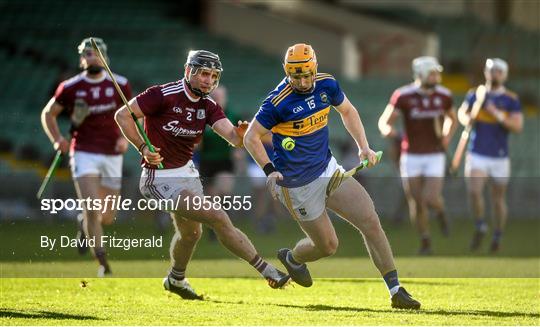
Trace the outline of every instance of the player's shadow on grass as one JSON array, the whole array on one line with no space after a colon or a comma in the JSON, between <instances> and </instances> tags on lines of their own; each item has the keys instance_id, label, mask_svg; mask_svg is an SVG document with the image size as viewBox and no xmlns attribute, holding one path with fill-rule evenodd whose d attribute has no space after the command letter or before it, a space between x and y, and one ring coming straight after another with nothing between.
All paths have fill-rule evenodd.
<instances>
[{"instance_id":1,"label":"player's shadow on grass","mask_svg":"<svg viewBox=\"0 0 540 327\"><path fill-rule=\"evenodd\" d=\"M357 278L317 278L316 281L319 282L339 282L362 283L373 283L380 284L382 279L378 278L368 279ZM405 280L404 284L430 285L456 285L460 283L447 282L431 281L420 281L408 279L407 277L402 278Z\"/></svg>"},{"instance_id":2,"label":"player's shadow on grass","mask_svg":"<svg viewBox=\"0 0 540 327\"><path fill-rule=\"evenodd\" d=\"M94 316L80 315L70 314L57 312L45 311L41 311L25 312L16 310L4 309L0 309L0 318L12 318L35 319L42 319L65 320L101 320L103 319Z\"/></svg>"},{"instance_id":3,"label":"player's shadow on grass","mask_svg":"<svg viewBox=\"0 0 540 327\"><path fill-rule=\"evenodd\" d=\"M460 311L454 310L421 310L417 311L409 310L385 309L381 310L379 309L375 309L356 307L335 306L320 304L314 304L302 306L302 305L271 303L266 303L263 305L269 305L287 308L303 309L307 311L332 311L355 312L362 313L360 312L377 313L406 313L428 315L464 315L468 316L473 315L479 316L500 317L512 317L535 318L540 318L540 314L536 313L508 312L485 310L464 310ZM247 303L239 302L224 301L214 300L208 300L211 302L229 304L240 304L244 305Z\"/></svg>"},{"instance_id":4,"label":"player's shadow on grass","mask_svg":"<svg viewBox=\"0 0 540 327\"><path fill-rule=\"evenodd\" d=\"M486 310L465 310L461 311L447 310L421 310L417 311L399 310L391 309L383 310L371 309L367 308L349 307L333 306L320 304L314 305L306 305L306 306L287 304L274 304L272 305L283 307L304 309L310 311L337 311L360 312L385 313L397 312L402 313L409 313L433 315L471 315L497 317L512 317L535 318L540 318L540 314L534 313L510 312L506 312Z\"/></svg>"}]
</instances>

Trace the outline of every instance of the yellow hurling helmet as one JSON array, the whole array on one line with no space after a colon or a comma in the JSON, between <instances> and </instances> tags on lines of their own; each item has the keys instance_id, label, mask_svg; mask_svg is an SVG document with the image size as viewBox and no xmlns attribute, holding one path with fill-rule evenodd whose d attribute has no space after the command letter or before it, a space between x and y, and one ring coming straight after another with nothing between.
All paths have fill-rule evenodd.
<instances>
[{"instance_id":1,"label":"yellow hurling helmet","mask_svg":"<svg viewBox=\"0 0 540 327\"><path fill-rule=\"evenodd\" d=\"M300 43L292 46L288 48L286 52L283 65L286 75L289 76L292 74L298 74L311 72L315 76L317 72L317 62L315 52L311 46L311 45Z\"/></svg>"}]
</instances>

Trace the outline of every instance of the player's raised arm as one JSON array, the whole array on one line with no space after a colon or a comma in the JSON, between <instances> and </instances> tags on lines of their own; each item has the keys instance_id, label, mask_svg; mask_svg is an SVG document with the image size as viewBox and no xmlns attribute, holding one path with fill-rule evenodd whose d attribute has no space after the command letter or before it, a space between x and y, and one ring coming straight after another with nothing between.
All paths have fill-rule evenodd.
<instances>
[{"instance_id":1,"label":"player's raised arm","mask_svg":"<svg viewBox=\"0 0 540 327\"><path fill-rule=\"evenodd\" d=\"M137 150L145 159L149 163L153 165L158 165L163 159L159 153L160 149L155 146L155 152L151 152L146 145L144 140L138 131L135 123L128 108L125 105L116 111L115 116L115 120L124 136ZM144 114L137 103L137 99L134 98L129 101L130 108L137 119L143 118Z\"/></svg>"},{"instance_id":2,"label":"player's raised arm","mask_svg":"<svg viewBox=\"0 0 540 327\"><path fill-rule=\"evenodd\" d=\"M41 122L44 130L51 142L54 146L55 150L61 150L62 153L67 153L69 150L69 142L62 135L58 126L57 119L58 115L64 110L64 107L57 102L56 103L55 97L51 98L42 111L41 116Z\"/></svg>"},{"instance_id":3,"label":"player's raised arm","mask_svg":"<svg viewBox=\"0 0 540 327\"><path fill-rule=\"evenodd\" d=\"M217 121L212 127L213 130L224 139L231 145L235 147L243 147L243 138L246 130L248 126L248 123L244 121L238 121L238 127L235 127L229 119L225 118Z\"/></svg>"},{"instance_id":4,"label":"player's raised arm","mask_svg":"<svg viewBox=\"0 0 540 327\"><path fill-rule=\"evenodd\" d=\"M342 103L335 107L340 114L345 127L358 145L360 160L368 159L369 163L368 167L374 166L378 162L376 154L373 150L370 149L365 132L365 130L358 112L352 103L345 97Z\"/></svg>"}]
</instances>

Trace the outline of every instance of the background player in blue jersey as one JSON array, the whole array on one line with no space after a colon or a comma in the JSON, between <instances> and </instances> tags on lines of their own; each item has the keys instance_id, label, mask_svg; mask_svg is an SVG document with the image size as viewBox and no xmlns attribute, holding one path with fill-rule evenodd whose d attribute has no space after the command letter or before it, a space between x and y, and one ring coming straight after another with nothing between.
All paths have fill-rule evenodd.
<instances>
[{"instance_id":1,"label":"background player in blue jersey","mask_svg":"<svg viewBox=\"0 0 540 327\"><path fill-rule=\"evenodd\" d=\"M501 236L507 219L506 193L507 185L510 174L510 163L508 147L508 136L509 132L520 133L523 127L523 117L519 100L516 94L505 88L504 84L508 74L508 65L504 60L497 58L487 59L484 72L488 92L481 110L476 118L465 163L465 175L467 179L476 228L471 244L471 250L477 250L480 246L483 238L487 231L487 225L484 219L485 211L484 207L483 190L487 178L491 176L492 198L493 212L495 217L493 237L490 251L495 252L499 250ZM470 111L476 99L474 89L467 94L458 114L459 120L464 125L468 125L470 118Z\"/></svg>"},{"instance_id":2,"label":"background player in blue jersey","mask_svg":"<svg viewBox=\"0 0 540 327\"><path fill-rule=\"evenodd\" d=\"M340 114L346 128L358 145L360 160L368 159L370 167L377 163L375 152L370 149L358 112L345 96L336 80L329 74L317 73L317 63L315 53L310 45L297 44L287 49L284 64L286 76L265 100L249 127L244 139L245 147L268 176L267 184L273 196L281 201L308 236L297 243L293 250L285 249L278 250L278 257L287 269L293 280L302 286L308 287L313 284L306 263L334 254L338 245L338 239L326 210L327 207L349 222L361 232L373 261L383 276L390 292L392 307L416 309L420 308L420 303L412 298L399 283L391 249L371 199L364 188L353 178L343 178L344 169L336 162L329 148L327 123L330 109L334 107ZM274 154L271 161L260 139L270 131L273 135Z\"/></svg>"}]
</instances>

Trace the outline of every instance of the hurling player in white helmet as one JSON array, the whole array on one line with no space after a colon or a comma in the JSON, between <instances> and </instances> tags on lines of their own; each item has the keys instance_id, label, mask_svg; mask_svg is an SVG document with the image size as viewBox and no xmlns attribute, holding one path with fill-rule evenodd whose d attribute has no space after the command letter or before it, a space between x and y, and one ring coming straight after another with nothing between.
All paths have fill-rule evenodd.
<instances>
[{"instance_id":1,"label":"hurling player in white helmet","mask_svg":"<svg viewBox=\"0 0 540 327\"><path fill-rule=\"evenodd\" d=\"M483 195L484 187L489 178L491 182L491 200L494 217L492 240L490 248L490 252L497 252L500 246L500 242L507 218L506 190L510 174L510 163L508 141L509 134L522 132L523 125L523 117L520 102L517 95L506 88L504 84L508 75L508 64L504 60L497 58L491 58L486 60L484 71L487 93L481 109L476 117L465 161L465 172L473 214L475 221L475 231L470 246L473 251L478 250L488 229L485 219L484 200ZM472 105L476 101L475 89L471 89L468 93L458 112L459 121L464 125L469 124Z\"/></svg>"},{"instance_id":2,"label":"hurling player in white helmet","mask_svg":"<svg viewBox=\"0 0 540 327\"><path fill-rule=\"evenodd\" d=\"M420 245L419 254L432 254L429 224L429 213L428 209L432 209L439 221L443 235L448 236L449 230L442 195L442 190L445 173L445 152L457 127L457 116L453 105L451 92L446 88L440 85L442 68L437 59L429 56L422 56L413 60L412 65L414 76L413 82L394 91L386 107L379 120L379 129L384 137L394 137L399 133L393 125L400 115L404 124L404 134L401 144L400 172L404 189L408 200L411 221L415 224L420 236Z\"/></svg>"},{"instance_id":3,"label":"hurling player in white helmet","mask_svg":"<svg viewBox=\"0 0 540 327\"><path fill-rule=\"evenodd\" d=\"M79 199L104 199L108 196L116 196L120 194L123 154L128 150L128 142L122 135L114 120L114 113L122 105L122 101L103 65L90 43L90 38L85 38L77 47L82 72L59 84L54 95L43 109L41 117L43 127L55 150L59 150L64 154L69 154L71 171ZM102 225L112 225L117 210L111 205L102 210L85 210L78 217L78 249L80 254L85 254L89 249L88 244L94 244L93 253L99 264L98 276L110 275L112 272L106 257L105 247L101 240L103 233ZM61 134L56 118L63 112L67 112L71 119L70 141ZM126 97L131 98L131 86L125 77L115 74L115 78ZM106 43L100 38L94 38L98 47L108 61Z\"/></svg>"}]
</instances>

